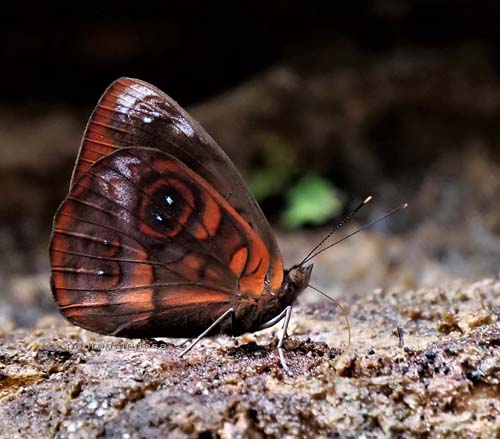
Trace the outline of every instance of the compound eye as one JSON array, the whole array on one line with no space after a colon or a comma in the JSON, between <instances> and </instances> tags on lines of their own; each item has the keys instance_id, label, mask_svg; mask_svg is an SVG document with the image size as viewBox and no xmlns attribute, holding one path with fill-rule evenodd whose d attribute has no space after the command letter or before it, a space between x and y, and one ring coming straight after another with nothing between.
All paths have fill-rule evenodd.
<instances>
[{"instance_id":1,"label":"compound eye","mask_svg":"<svg viewBox=\"0 0 500 439\"><path fill-rule=\"evenodd\" d=\"M295 268L292 268L289 273L290 280L294 283L294 284L299 285L301 284L303 280L303 276L301 271Z\"/></svg>"}]
</instances>

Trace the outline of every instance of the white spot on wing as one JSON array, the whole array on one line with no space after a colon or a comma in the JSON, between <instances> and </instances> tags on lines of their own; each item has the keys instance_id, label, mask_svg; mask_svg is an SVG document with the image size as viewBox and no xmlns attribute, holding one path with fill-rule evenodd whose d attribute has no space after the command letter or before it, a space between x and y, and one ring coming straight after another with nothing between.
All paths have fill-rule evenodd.
<instances>
[{"instance_id":1,"label":"white spot on wing","mask_svg":"<svg viewBox=\"0 0 500 439\"><path fill-rule=\"evenodd\" d=\"M118 98L117 99L116 105L117 107L117 111L121 113L127 113L130 109L134 107L136 102L136 98L130 95L126 94L120 94Z\"/></svg>"},{"instance_id":2,"label":"white spot on wing","mask_svg":"<svg viewBox=\"0 0 500 439\"><path fill-rule=\"evenodd\" d=\"M132 180L135 177L131 169L134 165L138 165L142 162L138 157L127 155L128 156L116 157L114 161L114 165L119 172L127 178Z\"/></svg>"},{"instance_id":3,"label":"white spot on wing","mask_svg":"<svg viewBox=\"0 0 500 439\"><path fill-rule=\"evenodd\" d=\"M117 103L118 111L126 114L129 110L135 108L140 100L142 101L149 97L157 97L156 93L152 91L147 87L141 84L135 84L131 86L134 94L124 94L119 96ZM188 121L181 116L171 116L172 125L175 130L189 138L194 137L194 131L192 127L188 122ZM142 121L147 124L152 123L155 118L160 118L163 116L161 112L157 111L153 108L148 108L148 114L142 117Z\"/></svg>"},{"instance_id":4,"label":"white spot on wing","mask_svg":"<svg viewBox=\"0 0 500 439\"><path fill-rule=\"evenodd\" d=\"M181 117L172 117L172 121L174 122L174 126L178 131L182 133L188 137L193 137L194 133L193 129L185 119Z\"/></svg>"},{"instance_id":5,"label":"white spot on wing","mask_svg":"<svg viewBox=\"0 0 500 439\"><path fill-rule=\"evenodd\" d=\"M145 97L151 96L155 96L157 94L153 92L149 89L149 88L141 84L133 84L131 87L136 93L140 94Z\"/></svg>"}]
</instances>

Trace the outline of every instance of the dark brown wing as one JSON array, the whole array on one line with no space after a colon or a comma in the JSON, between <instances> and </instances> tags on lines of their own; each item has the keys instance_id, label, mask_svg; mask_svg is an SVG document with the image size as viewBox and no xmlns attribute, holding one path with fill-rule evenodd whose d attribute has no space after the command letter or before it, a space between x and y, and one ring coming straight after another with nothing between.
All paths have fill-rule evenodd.
<instances>
[{"instance_id":1,"label":"dark brown wing","mask_svg":"<svg viewBox=\"0 0 500 439\"><path fill-rule=\"evenodd\" d=\"M105 92L96 107L86 128L72 180L73 183L80 177L99 159L120 148L129 147L148 147L158 149L178 159L194 172L204 178L218 193L227 198L234 208L263 241L273 260L269 275L273 286L281 285L283 270L281 255L274 237L266 219L238 171L224 152L199 124L172 99L156 87L140 80L128 78L119 78Z\"/></svg>"},{"instance_id":2,"label":"dark brown wing","mask_svg":"<svg viewBox=\"0 0 500 439\"><path fill-rule=\"evenodd\" d=\"M220 194L202 177L174 157L155 149L135 147L119 149L96 162L78 177L56 215L50 250L53 292L62 313L75 324L102 333L133 337L156 336L188 337L199 333L230 307L241 301L256 299L266 290L279 288L273 275L276 264L261 238Z\"/></svg>"}]
</instances>

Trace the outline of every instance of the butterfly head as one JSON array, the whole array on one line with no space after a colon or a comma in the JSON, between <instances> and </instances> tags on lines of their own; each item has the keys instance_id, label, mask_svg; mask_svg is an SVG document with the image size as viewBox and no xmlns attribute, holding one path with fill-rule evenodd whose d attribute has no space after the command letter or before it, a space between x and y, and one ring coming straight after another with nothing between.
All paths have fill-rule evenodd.
<instances>
[{"instance_id":1,"label":"butterfly head","mask_svg":"<svg viewBox=\"0 0 500 439\"><path fill-rule=\"evenodd\" d=\"M308 286L311 275L313 264L307 266L299 265L295 265L285 272L285 291L295 297L299 294Z\"/></svg>"}]
</instances>

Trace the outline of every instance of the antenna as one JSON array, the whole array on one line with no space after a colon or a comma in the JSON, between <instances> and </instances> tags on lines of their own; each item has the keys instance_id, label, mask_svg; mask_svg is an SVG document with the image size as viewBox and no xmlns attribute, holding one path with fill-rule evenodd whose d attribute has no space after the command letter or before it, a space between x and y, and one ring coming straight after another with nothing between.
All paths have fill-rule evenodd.
<instances>
[{"instance_id":1,"label":"antenna","mask_svg":"<svg viewBox=\"0 0 500 439\"><path fill-rule=\"evenodd\" d=\"M372 196L368 196L353 210L349 213L315 246L304 258L298 265L301 266L309 260L311 255L326 241L338 230L353 216L365 205L369 203L372 199Z\"/></svg>"},{"instance_id":2,"label":"antenna","mask_svg":"<svg viewBox=\"0 0 500 439\"><path fill-rule=\"evenodd\" d=\"M361 227L355 231L322 249L315 252L316 253L310 252L309 254L301 263L300 265L304 264L308 262L321 253L334 246L342 242L356 234L391 216L401 210L406 208L408 205L406 202L396 208L388 212L381 217ZM319 247L317 246L314 248L316 249Z\"/></svg>"}]
</instances>

